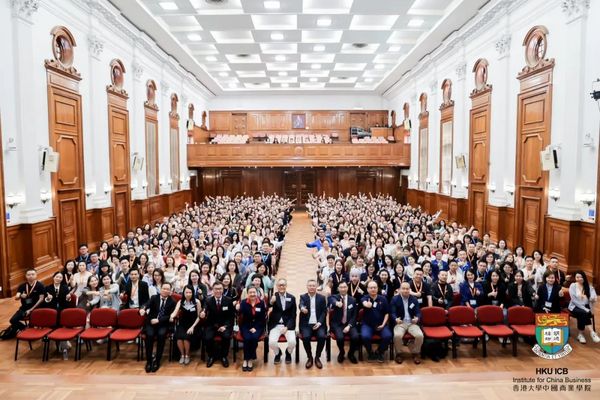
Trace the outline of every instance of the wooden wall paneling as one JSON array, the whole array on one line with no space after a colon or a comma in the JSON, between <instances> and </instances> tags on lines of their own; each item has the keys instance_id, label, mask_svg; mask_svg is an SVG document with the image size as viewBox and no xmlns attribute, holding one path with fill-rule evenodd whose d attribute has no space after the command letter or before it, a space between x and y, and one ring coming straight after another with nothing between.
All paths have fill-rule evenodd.
<instances>
[{"instance_id":1,"label":"wooden wall paneling","mask_svg":"<svg viewBox=\"0 0 600 400\"><path fill-rule=\"evenodd\" d=\"M486 208L486 215L485 220L486 224L484 228L485 232L490 234L490 236L493 241L497 241L501 238L502 224L501 218L500 216L502 207L487 205Z\"/></svg>"},{"instance_id":2,"label":"wooden wall paneling","mask_svg":"<svg viewBox=\"0 0 600 400\"><path fill-rule=\"evenodd\" d=\"M231 128L231 112L221 111L210 111L209 116L209 121L210 127L209 125L211 131L220 132L230 132Z\"/></svg>"},{"instance_id":3,"label":"wooden wall paneling","mask_svg":"<svg viewBox=\"0 0 600 400\"><path fill-rule=\"evenodd\" d=\"M486 227L486 209L488 201L488 191L487 187L489 178L489 143L491 111L491 87L488 87L480 91L475 90L471 95L472 105L470 113L470 132L469 177L469 194L468 219L470 224L477 227Z\"/></svg>"},{"instance_id":4,"label":"wooden wall paneling","mask_svg":"<svg viewBox=\"0 0 600 400\"><path fill-rule=\"evenodd\" d=\"M52 30L54 59L45 61L48 97L49 143L59 154L60 158L58 171L52 175L53 205L53 211L57 218L58 235L54 239L60 238L59 256L63 259L77 256L78 243L85 241L86 233L84 212L85 208L84 181L82 115L81 97L79 93L79 83L82 77L73 66L75 40L71 34L66 28L58 26Z\"/></svg>"},{"instance_id":5,"label":"wooden wall paneling","mask_svg":"<svg viewBox=\"0 0 600 400\"><path fill-rule=\"evenodd\" d=\"M8 227L6 231L8 260L8 283L7 288L11 295L14 294L18 286L22 283L25 276L25 270L33 265L32 256L32 247L31 234L28 225L22 224Z\"/></svg>"},{"instance_id":6,"label":"wooden wall paneling","mask_svg":"<svg viewBox=\"0 0 600 400\"><path fill-rule=\"evenodd\" d=\"M247 134L247 113L233 113L231 119L231 133L241 135Z\"/></svg>"},{"instance_id":7,"label":"wooden wall paneling","mask_svg":"<svg viewBox=\"0 0 600 400\"><path fill-rule=\"evenodd\" d=\"M573 255L573 261L569 260L569 268L566 272L573 273L576 269L580 269L584 270L589 280L594 282L597 287L599 282L598 279L599 277L594 260L595 238L595 224L580 221L579 220L575 238L572 243L573 244L571 252Z\"/></svg>"},{"instance_id":8,"label":"wooden wall paneling","mask_svg":"<svg viewBox=\"0 0 600 400\"><path fill-rule=\"evenodd\" d=\"M5 203L4 180L3 147L3 143L4 139L2 133L2 129L1 118L0 121L0 284L2 288L0 292L0 297L6 297L12 295L10 288L8 252L7 237L6 212Z\"/></svg>"},{"instance_id":9,"label":"wooden wall paneling","mask_svg":"<svg viewBox=\"0 0 600 400\"><path fill-rule=\"evenodd\" d=\"M128 229L132 226L131 209L131 188L129 129L129 114L127 106L128 94L123 88L125 69L120 60L115 59L110 62L111 74L111 84L107 86L108 113L109 147L112 193L112 204L114 209L113 216L113 223L106 226L102 224L107 229L102 231L105 235L110 232L125 236Z\"/></svg>"}]
</instances>

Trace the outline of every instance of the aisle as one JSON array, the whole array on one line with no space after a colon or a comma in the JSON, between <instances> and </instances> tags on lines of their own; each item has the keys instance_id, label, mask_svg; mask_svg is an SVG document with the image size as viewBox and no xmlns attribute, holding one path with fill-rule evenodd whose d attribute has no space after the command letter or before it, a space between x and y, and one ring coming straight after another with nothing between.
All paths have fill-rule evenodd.
<instances>
[{"instance_id":1,"label":"aisle","mask_svg":"<svg viewBox=\"0 0 600 400\"><path fill-rule=\"evenodd\" d=\"M313 233L310 219L305 211L295 211L293 214L292 224L286 237L282 252L278 277L286 278L288 281L288 291L297 297L301 294L306 292L306 281L310 278L316 278L316 264L311 255L311 249L308 249L305 244L313 239Z\"/></svg>"}]
</instances>

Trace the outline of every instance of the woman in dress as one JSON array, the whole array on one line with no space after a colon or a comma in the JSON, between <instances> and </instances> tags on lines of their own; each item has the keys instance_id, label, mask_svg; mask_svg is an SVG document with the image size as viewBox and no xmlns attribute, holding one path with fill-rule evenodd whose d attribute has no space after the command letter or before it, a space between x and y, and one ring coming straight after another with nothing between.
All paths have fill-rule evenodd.
<instances>
[{"instance_id":1,"label":"woman in dress","mask_svg":"<svg viewBox=\"0 0 600 400\"><path fill-rule=\"evenodd\" d=\"M170 317L171 322L178 317L177 326L175 332L175 339L181 355L179 363L187 365L190 363L190 351L191 341L195 334L196 327L198 326L200 320L201 304L199 300L194 297L194 289L189 286L184 286L182 298L177 303L175 309Z\"/></svg>"}]
</instances>

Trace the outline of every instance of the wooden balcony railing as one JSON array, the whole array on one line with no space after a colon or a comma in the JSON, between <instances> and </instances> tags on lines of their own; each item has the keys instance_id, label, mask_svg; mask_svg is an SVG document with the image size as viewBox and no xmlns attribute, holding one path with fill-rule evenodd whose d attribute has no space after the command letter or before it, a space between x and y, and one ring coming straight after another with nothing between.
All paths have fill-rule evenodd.
<instances>
[{"instance_id":1,"label":"wooden balcony railing","mask_svg":"<svg viewBox=\"0 0 600 400\"><path fill-rule=\"evenodd\" d=\"M289 167L312 166L316 167L335 166L385 166L410 167L410 144L399 143L377 144L356 144L346 143L324 144L271 144L259 143L237 144L214 144L200 143L187 145L188 168L211 167Z\"/></svg>"}]
</instances>

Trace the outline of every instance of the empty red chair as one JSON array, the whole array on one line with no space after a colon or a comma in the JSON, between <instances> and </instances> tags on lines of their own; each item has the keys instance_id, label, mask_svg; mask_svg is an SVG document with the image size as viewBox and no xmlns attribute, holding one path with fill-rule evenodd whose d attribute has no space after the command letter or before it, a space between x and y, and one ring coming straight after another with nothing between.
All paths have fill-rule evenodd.
<instances>
[{"instance_id":1,"label":"empty red chair","mask_svg":"<svg viewBox=\"0 0 600 400\"><path fill-rule=\"evenodd\" d=\"M457 306L448 308L448 314L447 316L450 327L454 335L453 342L460 338L474 339L474 347L476 348L478 340L483 338L484 332L476 326L475 327L476 319L474 309L466 306ZM453 358L457 358L457 352L453 343ZM482 341L482 345L484 353L486 344L484 339Z\"/></svg>"},{"instance_id":2,"label":"empty red chair","mask_svg":"<svg viewBox=\"0 0 600 400\"><path fill-rule=\"evenodd\" d=\"M119 348L119 343L137 340L137 361L140 361L141 353L141 340L140 338L145 321L145 317L140 315L138 309L125 309L118 314L117 321L117 329L109 335L107 350L107 360L111 361L111 346L112 342L116 343L118 350Z\"/></svg>"},{"instance_id":3,"label":"empty red chair","mask_svg":"<svg viewBox=\"0 0 600 400\"><path fill-rule=\"evenodd\" d=\"M83 342L98 341L96 340L108 339L109 336L113 331L117 325L117 311L111 308L96 308L91 311L90 318L90 327L86 329L81 333L80 338ZM81 346L79 352L76 356L79 360L81 357Z\"/></svg>"},{"instance_id":4,"label":"empty red chair","mask_svg":"<svg viewBox=\"0 0 600 400\"><path fill-rule=\"evenodd\" d=\"M29 342L30 349L32 349L31 342L39 340L43 340L43 348L42 361L45 361L47 357L48 345L47 335L51 333L57 322L57 310L53 309L36 309L31 312L29 320L29 327L23 330L16 335L16 342L14 359L16 362L18 355L19 341L24 340Z\"/></svg>"},{"instance_id":5,"label":"empty red chair","mask_svg":"<svg viewBox=\"0 0 600 400\"><path fill-rule=\"evenodd\" d=\"M520 306L513 306L508 309L508 323L515 333L513 341L513 356L517 356L517 349L518 337L536 337L535 313L530 307Z\"/></svg>"},{"instance_id":6,"label":"empty red chair","mask_svg":"<svg viewBox=\"0 0 600 400\"><path fill-rule=\"evenodd\" d=\"M74 360L77 361L77 355L79 351L80 342L78 337L85 328L87 320L87 314L85 310L78 308L69 308L63 310L60 315L60 323L61 327L51 332L47 337L49 341L65 341L76 340L75 345L75 355ZM45 359L48 360L48 354Z\"/></svg>"},{"instance_id":7,"label":"empty red chair","mask_svg":"<svg viewBox=\"0 0 600 400\"><path fill-rule=\"evenodd\" d=\"M488 336L502 338L504 339L502 345L504 348L507 339L513 336L513 331L508 326L504 324L504 319L503 310L500 306L492 305L479 306L477 313L477 318L480 327ZM483 350L483 357L487 356L486 348L484 345Z\"/></svg>"}]
</instances>

